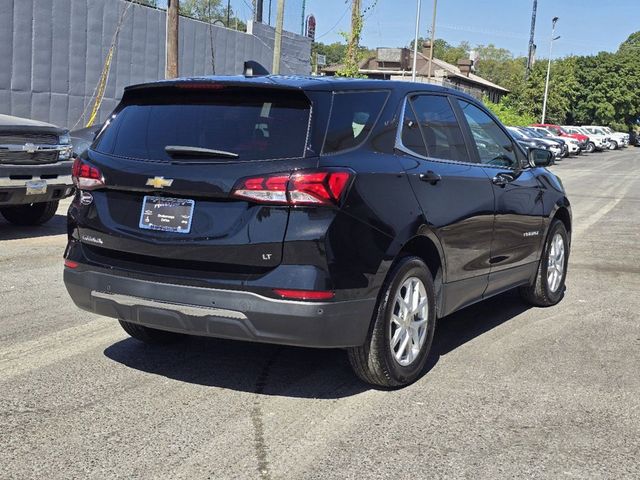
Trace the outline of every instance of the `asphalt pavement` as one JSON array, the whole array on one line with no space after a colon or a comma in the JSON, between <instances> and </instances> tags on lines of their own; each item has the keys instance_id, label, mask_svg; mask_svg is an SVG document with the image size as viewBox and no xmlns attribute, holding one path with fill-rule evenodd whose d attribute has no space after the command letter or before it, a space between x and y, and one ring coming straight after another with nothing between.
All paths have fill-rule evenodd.
<instances>
[{"instance_id":1,"label":"asphalt pavement","mask_svg":"<svg viewBox=\"0 0 640 480\"><path fill-rule=\"evenodd\" d=\"M116 322L78 310L68 297L62 282L62 255L65 243L65 204L51 222L40 228L16 228L0 220L0 479L127 479L142 478L201 479L334 479L541 478L640 479L640 147L567 159L552 168L563 180L573 205L574 229L566 296L559 305L547 309L529 308L510 292L443 319L438 326L428 372L416 383L397 392L373 389L354 378L344 351L304 349L196 338L172 347L149 347L127 337Z\"/></svg>"}]
</instances>

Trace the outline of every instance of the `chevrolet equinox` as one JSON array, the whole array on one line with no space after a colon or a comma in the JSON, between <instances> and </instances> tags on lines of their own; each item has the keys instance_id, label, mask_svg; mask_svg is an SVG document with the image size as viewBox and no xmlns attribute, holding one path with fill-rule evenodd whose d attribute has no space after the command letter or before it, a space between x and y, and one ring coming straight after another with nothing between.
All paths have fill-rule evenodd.
<instances>
[{"instance_id":1,"label":"chevrolet equinox","mask_svg":"<svg viewBox=\"0 0 640 480\"><path fill-rule=\"evenodd\" d=\"M64 281L73 301L82 309L118 319L126 333L146 343L169 343L186 334L308 347L345 348L356 374L367 383L388 387L405 385L417 379L425 367L437 319L506 290L518 288L525 301L537 306L552 306L563 298L570 244L571 210L561 181L547 169L551 153L533 148L526 154L508 132L478 100L454 90L408 82L267 76L259 77L211 77L171 80L127 87L121 101L88 150L74 161L73 176L77 191L69 211Z\"/></svg>"}]
</instances>

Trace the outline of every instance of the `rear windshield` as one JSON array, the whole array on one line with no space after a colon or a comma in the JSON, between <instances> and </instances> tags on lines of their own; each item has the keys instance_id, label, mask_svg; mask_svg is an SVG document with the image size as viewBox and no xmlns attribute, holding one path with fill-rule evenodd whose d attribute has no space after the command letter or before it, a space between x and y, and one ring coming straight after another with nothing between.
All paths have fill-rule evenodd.
<instances>
[{"instance_id":1,"label":"rear windshield","mask_svg":"<svg viewBox=\"0 0 640 480\"><path fill-rule=\"evenodd\" d=\"M258 89L249 90L230 87L215 89L158 89L137 93L135 99L128 99L126 106L117 112L111 123L94 145L95 150L102 153L137 159L166 161L174 160L164 149L168 146L194 147L227 152L238 156L215 157L213 161L242 161L300 157L304 156L307 138L310 108L307 98L300 92L267 91Z\"/></svg>"},{"instance_id":2,"label":"rear windshield","mask_svg":"<svg viewBox=\"0 0 640 480\"><path fill-rule=\"evenodd\" d=\"M363 143L374 126L380 114L388 95L388 91L358 91L354 92L335 92L323 153L332 153L357 147Z\"/></svg>"}]
</instances>

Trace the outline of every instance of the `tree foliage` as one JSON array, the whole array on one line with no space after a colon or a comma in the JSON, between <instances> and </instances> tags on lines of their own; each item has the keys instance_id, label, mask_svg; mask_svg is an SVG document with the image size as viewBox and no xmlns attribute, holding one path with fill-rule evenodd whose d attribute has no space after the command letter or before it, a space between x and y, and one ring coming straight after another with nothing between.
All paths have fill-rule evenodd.
<instances>
[{"instance_id":1,"label":"tree foliage","mask_svg":"<svg viewBox=\"0 0 640 480\"><path fill-rule=\"evenodd\" d=\"M186 16L209 23L220 22L229 28L233 27L237 24L239 30L246 31L246 23L238 18L232 7L227 11L228 4L220 0L180 0L180 14ZM229 15L229 23L227 26L227 15Z\"/></svg>"},{"instance_id":2,"label":"tree foliage","mask_svg":"<svg viewBox=\"0 0 640 480\"><path fill-rule=\"evenodd\" d=\"M489 100L487 96L483 100L485 104L492 112L503 124L513 126L524 126L536 123L537 119L531 115L519 113L516 109L503 102L498 103L494 103Z\"/></svg>"},{"instance_id":3,"label":"tree foliage","mask_svg":"<svg viewBox=\"0 0 640 480\"><path fill-rule=\"evenodd\" d=\"M618 130L628 130L630 126L638 124L640 117L640 31L628 36L616 53L603 52L590 56L570 56L552 61L546 117L546 122L562 124L598 124L609 125ZM498 106L491 105L498 116L514 124L522 123L526 119L541 119L548 59L538 59L529 76L525 81L526 61L525 57L514 58L510 51L491 45L478 45L472 49L466 41L455 47L438 38L435 43L434 56L453 64L460 58L467 58L471 51L475 51L477 58L475 65L477 74L511 91Z\"/></svg>"}]
</instances>

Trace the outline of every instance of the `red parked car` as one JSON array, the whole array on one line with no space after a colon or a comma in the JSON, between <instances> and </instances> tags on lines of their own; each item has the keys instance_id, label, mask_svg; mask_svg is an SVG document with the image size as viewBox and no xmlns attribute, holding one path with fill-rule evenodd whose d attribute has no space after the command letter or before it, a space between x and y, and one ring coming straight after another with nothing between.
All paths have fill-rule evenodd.
<instances>
[{"instance_id":1,"label":"red parked car","mask_svg":"<svg viewBox=\"0 0 640 480\"><path fill-rule=\"evenodd\" d=\"M531 126L547 128L546 129L550 130L554 134L561 137L570 137L575 139L579 142L579 146L581 150L585 149L589 141L589 137L585 135L577 133L569 133L560 126L551 124L535 124Z\"/></svg>"}]
</instances>

